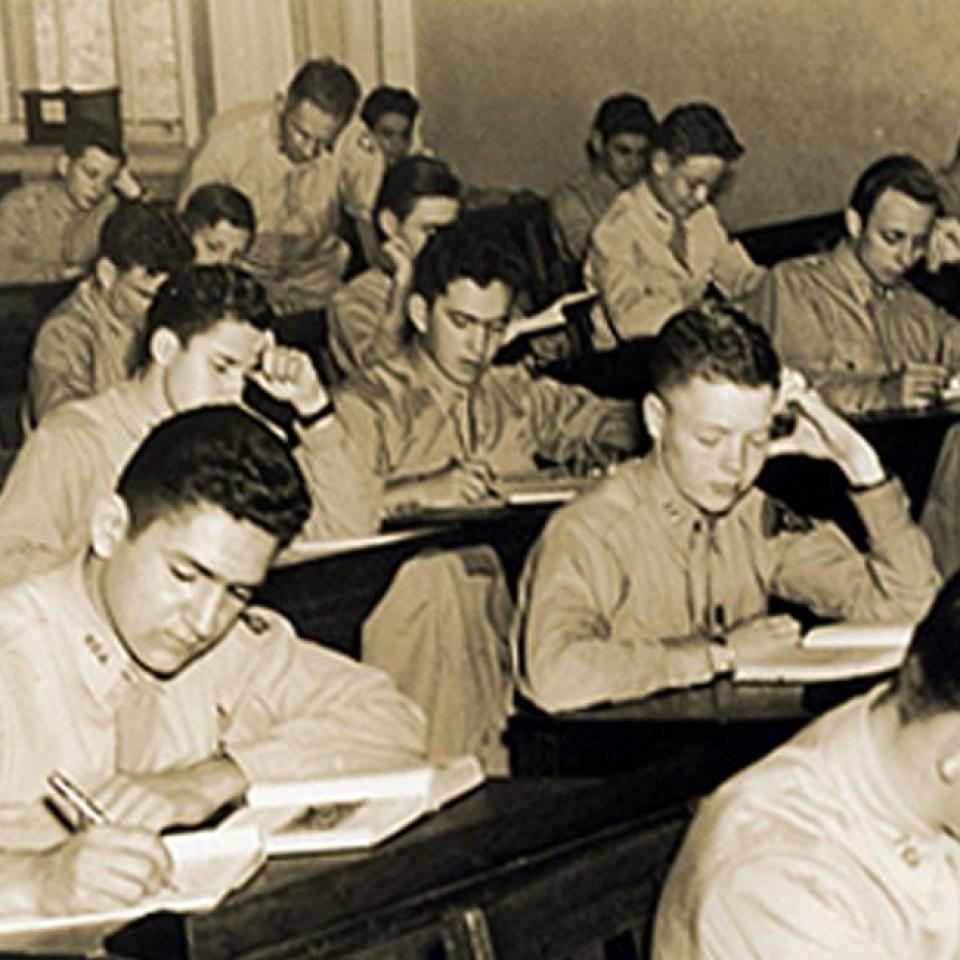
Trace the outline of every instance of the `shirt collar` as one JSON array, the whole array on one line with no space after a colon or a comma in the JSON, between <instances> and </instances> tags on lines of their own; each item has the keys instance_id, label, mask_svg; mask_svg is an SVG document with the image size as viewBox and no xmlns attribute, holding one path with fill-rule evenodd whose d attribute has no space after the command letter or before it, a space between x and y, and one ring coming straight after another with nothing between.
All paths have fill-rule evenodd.
<instances>
[{"instance_id":1,"label":"shirt collar","mask_svg":"<svg viewBox=\"0 0 960 960\"><path fill-rule=\"evenodd\" d=\"M75 641L71 646L83 682L97 701L117 704L131 689L142 684L153 685L159 683L139 669L126 651L112 628L97 611L89 597L83 575L84 552L61 570L62 576L58 598L60 610Z\"/></svg>"},{"instance_id":2,"label":"shirt collar","mask_svg":"<svg viewBox=\"0 0 960 960\"><path fill-rule=\"evenodd\" d=\"M468 386L456 383L443 372L424 345L422 339L417 338L410 348L410 361L416 385L427 390L442 411L447 412L451 410L459 403L467 399L476 388L476 384Z\"/></svg>"},{"instance_id":3,"label":"shirt collar","mask_svg":"<svg viewBox=\"0 0 960 960\"><path fill-rule=\"evenodd\" d=\"M897 286L885 287L875 282L866 271L857 257L849 239L844 239L834 248L833 255L834 263L846 285L856 301L862 306L867 306L877 299L889 299L893 294Z\"/></svg>"}]
</instances>

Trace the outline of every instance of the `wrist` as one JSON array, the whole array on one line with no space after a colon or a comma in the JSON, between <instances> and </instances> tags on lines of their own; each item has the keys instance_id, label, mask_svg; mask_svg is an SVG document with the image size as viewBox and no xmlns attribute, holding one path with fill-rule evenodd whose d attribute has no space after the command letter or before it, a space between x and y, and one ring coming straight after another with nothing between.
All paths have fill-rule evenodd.
<instances>
[{"instance_id":1,"label":"wrist","mask_svg":"<svg viewBox=\"0 0 960 960\"><path fill-rule=\"evenodd\" d=\"M324 395L319 403L312 403L305 409L297 408L297 424L303 430L307 430L334 415L335 409L333 402Z\"/></svg>"},{"instance_id":2,"label":"wrist","mask_svg":"<svg viewBox=\"0 0 960 960\"><path fill-rule=\"evenodd\" d=\"M714 677L732 676L736 668L736 656L734 648L722 637L714 637L709 639L708 653Z\"/></svg>"},{"instance_id":3,"label":"wrist","mask_svg":"<svg viewBox=\"0 0 960 960\"><path fill-rule=\"evenodd\" d=\"M868 489L882 484L888 477L880 459L873 449L869 447L869 454L866 450L863 454L845 460L839 464L845 475L849 486L854 489Z\"/></svg>"},{"instance_id":4,"label":"wrist","mask_svg":"<svg viewBox=\"0 0 960 960\"><path fill-rule=\"evenodd\" d=\"M249 781L238 763L226 752L222 752L217 756L202 762L194 772L199 790L209 805L210 812L241 797L249 787Z\"/></svg>"}]
</instances>

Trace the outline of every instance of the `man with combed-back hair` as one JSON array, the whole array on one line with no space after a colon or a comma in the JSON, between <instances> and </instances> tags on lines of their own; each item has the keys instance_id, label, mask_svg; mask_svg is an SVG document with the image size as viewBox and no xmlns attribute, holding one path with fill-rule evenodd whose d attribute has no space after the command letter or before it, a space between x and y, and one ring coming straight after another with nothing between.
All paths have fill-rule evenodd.
<instances>
[{"instance_id":1,"label":"man with combed-back hair","mask_svg":"<svg viewBox=\"0 0 960 960\"><path fill-rule=\"evenodd\" d=\"M110 823L138 834L202 821L223 805L238 800L254 781L304 778L403 765L423 759L423 716L381 673L297 637L288 622L270 610L250 606L251 598L276 556L300 531L311 509L305 480L282 439L260 420L234 406L200 407L171 417L151 431L126 464L113 491L99 498L90 520L86 547L63 565L0 593L0 801L6 807L1 829L4 849L36 848L36 837L46 831L51 858L70 838L43 804L49 772L65 770L102 806ZM104 850L73 883L111 893L111 850ZM128 899L147 872L159 883L148 862L132 870L125 888ZM122 849L135 841L121 835L115 838ZM124 899L122 886L106 899Z\"/></svg>"},{"instance_id":2,"label":"man with combed-back hair","mask_svg":"<svg viewBox=\"0 0 960 960\"><path fill-rule=\"evenodd\" d=\"M781 366L764 330L735 311L720 306L681 312L670 319L652 343L650 390L642 400L642 411L654 447L648 456L620 466L615 474L553 515L528 559L520 589L514 631L515 666L521 689L546 711L563 711L601 702L641 698L665 689L697 686L731 673L767 648L792 644L799 640L799 625L792 616L768 614L768 599L775 595L827 616L861 621L912 620L924 614L938 583L928 540L912 521L900 482L887 476L877 455L867 441L810 390L791 381L788 394L797 425L786 437L770 442L780 386ZM784 452L832 460L847 477L851 497L867 530L869 549L862 555L835 525L802 518L753 486L766 459Z\"/></svg>"},{"instance_id":3,"label":"man with combed-back hair","mask_svg":"<svg viewBox=\"0 0 960 960\"><path fill-rule=\"evenodd\" d=\"M943 588L925 619L918 626L897 677L820 718L782 747L731 780L701 804L665 886L658 911L654 937L654 960L738 960L788 956L791 960L892 960L897 959L954 960L960 948L960 928L956 908L960 892L960 578L956 576Z\"/></svg>"}]
</instances>

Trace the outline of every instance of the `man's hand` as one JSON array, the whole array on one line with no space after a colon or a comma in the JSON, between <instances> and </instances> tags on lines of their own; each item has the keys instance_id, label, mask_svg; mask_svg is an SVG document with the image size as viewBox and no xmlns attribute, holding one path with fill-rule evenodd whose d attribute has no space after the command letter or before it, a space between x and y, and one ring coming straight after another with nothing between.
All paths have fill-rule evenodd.
<instances>
[{"instance_id":1,"label":"man's hand","mask_svg":"<svg viewBox=\"0 0 960 960\"><path fill-rule=\"evenodd\" d=\"M395 286L400 287L409 292L413 278L415 254L407 242L401 237L397 236L386 240L382 245L382 250L393 269L393 281Z\"/></svg>"},{"instance_id":2,"label":"man's hand","mask_svg":"<svg viewBox=\"0 0 960 960\"><path fill-rule=\"evenodd\" d=\"M277 345L270 334L262 352L258 369L250 374L250 379L257 383L264 391L277 400L290 403L301 417L307 417L317 412L329 403L329 397L309 356L301 350Z\"/></svg>"},{"instance_id":3,"label":"man's hand","mask_svg":"<svg viewBox=\"0 0 960 960\"><path fill-rule=\"evenodd\" d=\"M95 793L95 797L112 821L158 830L177 825L191 825L201 822L226 803L239 797L248 786L244 775L231 759L218 757L189 766L151 773L117 773Z\"/></svg>"},{"instance_id":4,"label":"man's hand","mask_svg":"<svg viewBox=\"0 0 960 960\"><path fill-rule=\"evenodd\" d=\"M453 507L496 496L494 470L484 461L454 462L443 470L428 476L392 484L389 490L388 512L399 512L407 508L424 507Z\"/></svg>"},{"instance_id":5,"label":"man's hand","mask_svg":"<svg viewBox=\"0 0 960 960\"><path fill-rule=\"evenodd\" d=\"M763 661L770 650L781 650L785 647L798 645L801 635L800 623L790 615L761 616L746 622L726 633L726 639L734 654L736 667L752 663L755 659Z\"/></svg>"},{"instance_id":6,"label":"man's hand","mask_svg":"<svg viewBox=\"0 0 960 960\"><path fill-rule=\"evenodd\" d=\"M857 486L868 486L881 482L885 475L880 459L873 448L859 432L824 402L814 390L804 388L796 391L788 400L789 409L796 417L796 426L788 435L773 440L768 447L768 457L789 454L796 454L833 461L840 467L851 484Z\"/></svg>"},{"instance_id":7,"label":"man's hand","mask_svg":"<svg viewBox=\"0 0 960 960\"><path fill-rule=\"evenodd\" d=\"M99 825L83 830L52 849L32 856L33 862L27 882L35 892L37 909L50 914L67 914L133 904L158 890L168 878L172 864L166 847L157 835L145 830L117 826Z\"/></svg>"},{"instance_id":8,"label":"man's hand","mask_svg":"<svg viewBox=\"0 0 960 960\"><path fill-rule=\"evenodd\" d=\"M124 198L129 201L135 201L141 199L144 194L142 186L133 175L128 166L124 165L114 180L113 185L114 190Z\"/></svg>"},{"instance_id":9,"label":"man's hand","mask_svg":"<svg viewBox=\"0 0 960 960\"><path fill-rule=\"evenodd\" d=\"M951 216L938 217L929 236L926 253L926 261L928 272L937 273L944 264L955 264L960 262L960 220Z\"/></svg>"},{"instance_id":10,"label":"man's hand","mask_svg":"<svg viewBox=\"0 0 960 960\"><path fill-rule=\"evenodd\" d=\"M894 381L897 392L897 400L903 408L921 408L929 406L938 401L949 379L949 371L944 365L930 363L917 363L907 362Z\"/></svg>"}]
</instances>

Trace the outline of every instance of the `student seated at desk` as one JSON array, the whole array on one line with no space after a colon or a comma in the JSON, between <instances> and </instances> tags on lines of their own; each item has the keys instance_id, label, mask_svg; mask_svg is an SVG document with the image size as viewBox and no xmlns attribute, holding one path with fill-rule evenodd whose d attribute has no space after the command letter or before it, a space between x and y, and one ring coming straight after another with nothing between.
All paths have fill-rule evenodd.
<instances>
[{"instance_id":1,"label":"student seated at desk","mask_svg":"<svg viewBox=\"0 0 960 960\"><path fill-rule=\"evenodd\" d=\"M648 457L621 465L613 476L553 515L528 559L521 585L514 631L515 660L520 689L547 711L563 711L601 702L641 698L661 690L707 683L766 646L796 643L800 627L792 617L768 615L768 599L774 595L806 606L818 615L861 621L911 621L923 615L939 582L927 539L911 520L899 481L886 476L874 448L812 391L797 390L791 401L797 424L789 436L770 442L782 370L765 331L735 311L718 306L676 314L652 343L650 390L643 400L643 415L654 446ZM844 473L869 538L869 553L861 554L833 524L810 522L753 487L767 456L791 452L833 461Z\"/></svg>"},{"instance_id":2,"label":"student seated at desk","mask_svg":"<svg viewBox=\"0 0 960 960\"><path fill-rule=\"evenodd\" d=\"M240 191L226 184L208 183L197 187L187 199L182 215L184 226L196 250L195 263L202 265L222 263L238 264L249 250L255 235L255 216L249 199Z\"/></svg>"},{"instance_id":3,"label":"student seated at desk","mask_svg":"<svg viewBox=\"0 0 960 960\"><path fill-rule=\"evenodd\" d=\"M904 276L924 254L941 204L936 179L921 161L909 155L888 155L868 166L857 179L845 211L846 237L832 251L781 262L771 269L745 308L767 331L785 363L802 371L830 404L845 414L930 406L939 400L950 376L960 370L960 322L915 289Z\"/></svg>"},{"instance_id":4,"label":"student seated at desk","mask_svg":"<svg viewBox=\"0 0 960 960\"><path fill-rule=\"evenodd\" d=\"M407 319L407 303L413 280L413 264L423 246L436 229L453 223L459 212L460 183L445 163L430 157L414 156L399 161L386 172L376 204L375 221L385 240L384 251L393 264L392 274L381 267L373 267L354 278L334 295L329 316L329 347L339 369L345 376L359 373L395 352L409 339L410 330Z\"/></svg>"},{"instance_id":5,"label":"student seated at desk","mask_svg":"<svg viewBox=\"0 0 960 960\"><path fill-rule=\"evenodd\" d=\"M117 204L119 195L131 200L140 197L141 189L125 167L126 156L117 133L94 121L82 118L71 121L67 128L63 153L57 161L57 177L27 183L7 193L0 202L0 284L33 284L59 281L83 275L97 256L100 228Z\"/></svg>"},{"instance_id":6,"label":"student seated at desk","mask_svg":"<svg viewBox=\"0 0 960 960\"><path fill-rule=\"evenodd\" d=\"M23 822L42 823L50 814L42 805L49 773L63 770L86 790L112 822L150 830L199 823L224 804L239 799L252 782L390 768L423 760L423 717L383 674L297 637L289 623L271 610L248 606L278 551L299 533L311 509L305 481L282 438L260 420L234 406L202 407L170 418L151 431L124 467L114 491L99 499L89 523L87 547L63 565L0 593L0 727L3 731L4 761L0 770L0 804L24 804ZM0 830L0 842L9 851L23 834L13 828Z\"/></svg>"},{"instance_id":7,"label":"student seated at desk","mask_svg":"<svg viewBox=\"0 0 960 960\"><path fill-rule=\"evenodd\" d=\"M586 169L557 188L550 197L551 220L559 254L566 263L579 268L583 263L591 233L621 191L632 187L647 170L647 159L651 138L656 128L656 121L646 99L630 93L623 93L606 98L597 110L586 146L588 165Z\"/></svg>"},{"instance_id":8,"label":"student seated at desk","mask_svg":"<svg viewBox=\"0 0 960 960\"><path fill-rule=\"evenodd\" d=\"M192 161L181 196L181 205L197 186L214 182L225 183L243 192L252 201L257 223L257 237L244 263L266 287L274 309L285 314L325 308L340 280L348 258L348 247L337 236L341 207L371 211L380 180L375 181L364 198L353 198L336 145L355 111L360 87L350 69L328 58L307 61L294 76L284 97L277 103L244 104L212 120L205 140Z\"/></svg>"},{"instance_id":9,"label":"student seated at desk","mask_svg":"<svg viewBox=\"0 0 960 960\"><path fill-rule=\"evenodd\" d=\"M654 960L738 960L779 956L797 960L900 958L954 960L960 940L956 906L960 895L960 581L956 577L945 586L915 633L903 664L894 680L831 711L763 760L733 778L700 806L662 893L654 933Z\"/></svg>"},{"instance_id":10,"label":"student seated at desk","mask_svg":"<svg viewBox=\"0 0 960 960\"><path fill-rule=\"evenodd\" d=\"M494 366L492 362L508 325L511 305L523 279L523 263L509 236L494 226L465 214L459 222L436 232L417 259L408 312L416 333L406 347L335 390L336 413L382 492L378 506L384 516L400 510L459 505L495 495L497 475L535 471L538 458L557 464L609 463L636 450L639 436L632 404L599 399L585 389L534 376L522 365Z\"/></svg>"},{"instance_id":11,"label":"student seated at desk","mask_svg":"<svg viewBox=\"0 0 960 960\"><path fill-rule=\"evenodd\" d=\"M269 331L273 319L262 286L241 268L222 266L193 266L162 286L149 310L141 357L131 378L93 398L64 405L46 417L21 450L0 494L0 584L7 585L30 573L46 570L83 545L94 503L111 489L124 462L151 428L174 413L207 403L240 402L246 381L253 376L268 394L291 403L301 416L295 428L300 440L296 455L307 478L315 507L304 531L311 538L356 536L377 522L357 493L362 488L348 471L350 460L340 455L338 423L322 415L327 398L309 358L298 351L274 345Z\"/></svg>"},{"instance_id":12,"label":"student seated at desk","mask_svg":"<svg viewBox=\"0 0 960 960\"><path fill-rule=\"evenodd\" d=\"M26 419L33 427L50 411L66 401L90 397L126 379L141 338L147 310L156 292L167 277L188 264L194 258L194 248L174 213L153 203L121 204L105 221L100 235L99 253L91 274L46 319L38 332L29 367Z\"/></svg>"},{"instance_id":13,"label":"student seated at desk","mask_svg":"<svg viewBox=\"0 0 960 960\"><path fill-rule=\"evenodd\" d=\"M750 292L765 275L739 243L730 239L711 201L744 150L720 112L709 104L695 103L674 108L664 119L652 140L649 171L636 185L620 194L592 233L584 275L599 291L602 299L593 313L597 349L610 349L620 340L653 335L674 312L695 305L713 284L727 299L740 299Z\"/></svg>"}]
</instances>

